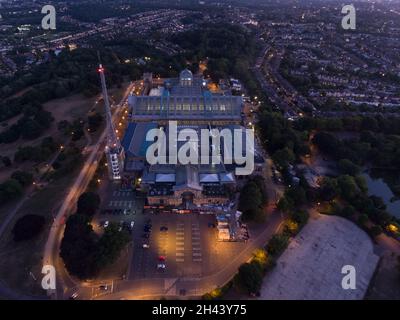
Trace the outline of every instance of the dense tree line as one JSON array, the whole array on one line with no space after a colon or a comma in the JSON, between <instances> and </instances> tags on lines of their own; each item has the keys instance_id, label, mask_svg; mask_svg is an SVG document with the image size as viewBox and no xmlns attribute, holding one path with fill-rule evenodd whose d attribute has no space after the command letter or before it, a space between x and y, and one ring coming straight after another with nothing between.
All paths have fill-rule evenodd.
<instances>
[{"instance_id":1,"label":"dense tree line","mask_svg":"<svg viewBox=\"0 0 400 320\"><path fill-rule=\"evenodd\" d=\"M208 59L208 68L205 72L205 75L210 77L215 83L221 79L225 79L231 76L239 78L244 84L251 95L256 95L259 89L258 84L250 70L256 56L259 52L259 48L252 33L245 29L239 26L224 24L212 25L201 25L198 29L192 30L171 36L171 41L177 44L181 47L186 50L185 57L190 61L199 63L201 60Z\"/></svg>"},{"instance_id":2,"label":"dense tree line","mask_svg":"<svg viewBox=\"0 0 400 320\"><path fill-rule=\"evenodd\" d=\"M26 161L32 161L38 163L42 162L48 159L58 148L57 144L52 137L47 137L42 139L41 143L37 146L30 146L20 147L16 152L14 156L14 162L20 163Z\"/></svg>"},{"instance_id":3,"label":"dense tree line","mask_svg":"<svg viewBox=\"0 0 400 320\"><path fill-rule=\"evenodd\" d=\"M13 142L17 140L21 137L26 140L32 140L37 138L42 135L43 132L50 127L51 124L54 120L51 113L44 110L40 104L32 104L23 108L23 115L16 123L12 125L8 128L0 133L0 143L9 143Z\"/></svg>"},{"instance_id":4,"label":"dense tree line","mask_svg":"<svg viewBox=\"0 0 400 320\"><path fill-rule=\"evenodd\" d=\"M371 221L381 228L385 228L389 222L394 219L391 215L386 212L386 207L381 198L374 196L368 196L367 191L367 186L365 180L362 176L358 176L354 177L349 175L341 175L340 177L334 178L325 177L321 185L319 197L323 201L330 201L336 198L340 198L345 201L345 205L341 206L334 202L332 203L334 213L350 219L354 218L356 213L360 213L358 222L361 227L365 228L366 223L369 219Z\"/></svg>"},{"instance_id":5,"label":"dense tree line","mask_svg":"<svg viewBox=\"0 0 400 320\"><path fill-rule=\"evenodd\" d=\"M64 176L70 174L74 170L81 165L83 159L81 151L78 147L72 145L67 147L60 153L55 161L54 160L53 167L54 171L50 173L48 179L56 179Z\"/></svg>"},{"instance_id":6,"label":"dense tree line","mask_svg":"<svg viewBox=\"0 0 400 320\"><path fill-rule=\"evenodd\" d=\"M285 119L280 113L270 112L268 110L262 109L259 115L258 129L264 146L269 153L279 169L287 169L288 165L292 164L301 157L309 153L308 140L308 132L305 130L299 130L294 127L293 123Z\"/></svg>"},{"instance_id":7,"label":"dense tree line","mask_svg":"<svg viewBox=\"0 0 400 320\"><path fill-rule=\"evenodd\" d=\"M373 132L369 130L360 131L360 136L344 140L337 138L334 134L323 131L316 133L312 141L318 147L320 151L334 159L339 161L339 166L343 173L356 173L360 170L357 166L362 166L366 164L370 164L375 167L388 168L400 168L400 135L388 134Z\"/></svg>"},{"instance_id":8,"label":"dense tree line","mask_svg":"<svg viewBox=\"0 0 400 320\"><path fill-rule=\"evenodd\" d=\"M242 219L245 221L262 221L265 217L264 208L268 200L267 195L264 178L258 175L257 176L251 177L246 184L241 190L238 209L242 212Z\"/></svg>"},{"instance_id":9,"label":"dense tree line","mask_svg":"<svg viewBox=\"0 0 400 320\"><path fill-rule=\"evenodd\" d=\"M87 279L95 277L101 269L115 262L121 251L126 245L130 239L128 232L124 230L119 231L118 226L112 223L107 228L101 236L97 235L94 231L90 222L93 216L98 209L100 203L100 199L98 195L93 193L83 193L78 201L78 210L75 214L70 216L67 221L63 239L62 238L60 255L64 261L67 269L71 274L82 279Z\"/></svg>"}]
</instances>

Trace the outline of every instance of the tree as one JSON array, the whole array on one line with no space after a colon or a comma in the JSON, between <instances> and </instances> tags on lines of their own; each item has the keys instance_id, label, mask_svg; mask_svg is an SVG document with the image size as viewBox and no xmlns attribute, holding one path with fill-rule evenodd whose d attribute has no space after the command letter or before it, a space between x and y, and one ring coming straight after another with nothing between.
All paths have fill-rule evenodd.
<instances>
[{"instance_id":1,"label":"tree","mask_svg":"<svg viewBox=\"0 0 400 320\"><path fill-rule=\"evenodd\" d=\"M13 179L9 179L4 182L4 183L0 184L0 203L10 200L14 199L19 196L22 195L23 190L21 185L17 180Z\"/></svg>"},{"instance_id":2,"label":"tree","mask_svg":"<svg viewBox=\"0 0 400 320\"><path fill-rule=\"evenodd\" d=\"M242 288L246 289L249 294L256 294L260 291L263 279L263 275L262 271L259 266L255 263L244 263L239 267L239 271L237 277L239 283Z\"/></svg>"},{"instance_id":3,"label":"tree","mask_svg":"<svg viewBox=\"0 0 400 320\"><path fill-rule=\"evenodd\" d=\"M91 278L96 275L98 271L95 267L95 258L97 237L93 230L88 216L80 214L74 214L69 217L67 221L60 249L60 255L63 260L68 271L81 279Z\"/></svg>"},{"instance_id":4,"label":"tree","mask_svg":"<svg viewBox=\"0 0 400 320\"><path fill-rule=\"evenodd\" d=\"M100 205L101 200L98 194L93 192L84 192L79 198L77 204L77 213L79 214L83 214L92 217L98 209Z\"/></svg>"},{"instance_id":5,"label":"tree","mask_svg":"<svg viewBox=\"0 0 400 320\"><path fill-rule=\"evenodd\" d=\"M281 168L285 168L286 167L295 160L295 156L292 150L286 147L286 148L277 151L273 154L272 158L277 167Z\"/></svg>"},{"instance_id":6,"label":"tree","mask_svg":"<svg viewBox=\"0 0 400 320\"><path fill-rule=\"evenodd\" d=\"M296 210L290 214L290 218L299 224L300 227L304 226L307 222L309 218L309 214L307 211L301 210Z\"/></svg>"},{"instance_id":7,"label":"tree","mask_svg":"<svg viewBox=\"0 0 400 320\"><path fill-rule=\"evenodd\" d=\"M319 132L313 137L312 142L317 145L321 152L325 153L329 155L336 153L339 149L341 144L339 140L336 137L329 133L323 132Z\"/></svg>"},{"instance_id":8,"label":"tree","mask_svg":"<svg viewBox=\"0 0 400 320\"><path fill-rule=\"evenodd\" d=\"M349 205L345 206L341 211L340 214L344 217L349 218L353 216L356 212L356 211L353 206Z\"/></svg>"},{"instance_id":9,"label":"tree","mask_svg":"<svg viewBox=\"0 0 400 320\"><path fill-rule=\"evenodd\" d=\"M95 113L95 114L88 116L88 127L91 132L95 132L101 124L103 120L103 116L99 113Z\"/></svg>"},{"instance_id":10,"label":"tree","mask_svg":"<svg viewBox=\"0 0 400 320\"><path fill-rule=\"evenodd\" d=\"M349 201L350 201L355 198L359 191L359 189L356 183L354 178L348 175L341 175L343 176L339 176L337 180L339 189L340 189L340 193L343 198Z\"/></svg>"},{"instance_id":11,"label":"tree","mask_svg":"<svg viewBox=\"0 0 400 320\"><path fill-rule=\"evenodd\" d=\"M368 216L365 214L361 214L358 219L358 223L362 226L366 226L365 225L368 221Z\"/></svg>"},{"instance_id":12,"label":"tree","mask_svg":"<svg viewBox=\"0 0 400 320\"><path fill-rule=\"evenodd\" d=\"M250 181L242 188L239 199L239 210L243 213L242 217L244 221L248 221L253 220L259 217L262 213L262 206L263 204L262 199L262 195L256 183Z\"/></svg>"},{"instance_id":13,"label":"tree","mask_svg":"<svg viewBox=\"0 0 400 320\"><path fill-rule=\"evenodd\" d=\"M2 159L1 159L4 165L4 166L9 167L10 167L12 163L11 162L10 158L6 156L3 156Z\"/></svg>"},{"instance_id":14,"label":"tree","mask_svg":"<svg viewBox=\"0 0 400 320\"><path fill-rule=\"evenodd\" d=\"M375 225L370 228L370 235L371 233L372 237L376 237L380 235L383 231L382 227Z\"/></svg>"},{"instance_id":15,"label":"tree","mask_svg":"<svg viewBox=\"0 0 400 320\"><path fill-rule=\"evenodd\" d=\"M286 213L293 209L294 205L292 200L289 198L285 196L278 201L277 208L279 210Z\"/></svg>"},{"instance_id":16,"label":"tree","mask_svg":"<svg viewBox=\"0 0 400 320\"><path fill-rule=\"evenodd\" d=\"M257 186L261 194L262 202L264 204L266 204L268 200L268 196L266 188L265 180L263 176L259 175L252 176L254 177L249 178L249 181L253 181Z\"/></svg>"},{"instance_id":17,"label":"tree","mask_svg":"<svg viewBox=\"0 0 400 320\"><path fill-rule=\"evenodd\" d=\"M268 253L273 256L277 257L278 256L285 250L287 246L289 241L289 237L287 235L283 234L275 234L270 240L268 243L266 248Z\"/></svg>"},{"instance_id":18,"label":"tree","mask_svg":"<svg viewBox=\"0 0 400 320\"><path fill-rule=\"evenodd\" d=\"M119 256L121 251L127 244L130 240L129 233L125 230L119 230L119 225L112 223L105 231L98 244L96 252L95 261L97 268L101 269L111 264L116 261Z\"/></svg>"},{"instance_id":19,"label":"tree","mask_svg":"<svg viewBox=\"0 0 400 320\"><path fill-rule=\"evenodd\" d=\"M340 159L338 163L339 169L342 173L343 174L352 175L350 176L355 176L360 173L360 168L356 165L350 160L346 159Z\"/></svg>"},{"instance_id":20,"label":"tree","mask_svg":"<svg viewBox=\"0 0 400 320\"><path fill-rule=\"evenodd\" d=\"M336 197L339 193L340 192L339 187L337 183L337 180L332 178L326 177L322 180L320 191L319 194L322 200L329 201Z\"/></svg>"},{"instance_id":21,"label":"tree","mask_svg":"<svg viewBox=\"0 0 400 320\"><path fill-rule=\"evenodd\" d=\"M33 180L33 176L31 173L23 171L15 171L11 176L11 178L16 180L24 187L29 185L32 184Z\"/></svg>"},{"instance_id":22,"label":"tree","mask_svg":"<svg viewBox=\"0 0 400 320\"><path fill-rule=\"evenodd\" d=\"M302 187L298 186L294 186L292 187L287 189L286 193L286 197L291 199L294 205L296 206L300 206L306 203L307 201L306 193L304 189Z\"/></svg>"},{"instance_id":23,"label":"tree","mask_svg":"<svg viewBox=\"0 0 400 320\"><path fill-rule=\"evenodd\" d=\"M17 220L12 230L13 236L14 241L23 241L31 239L38 235L43 229L45 222L45 218L42 216L30 214L22 217Z\"/></svg>"}]
</instances>

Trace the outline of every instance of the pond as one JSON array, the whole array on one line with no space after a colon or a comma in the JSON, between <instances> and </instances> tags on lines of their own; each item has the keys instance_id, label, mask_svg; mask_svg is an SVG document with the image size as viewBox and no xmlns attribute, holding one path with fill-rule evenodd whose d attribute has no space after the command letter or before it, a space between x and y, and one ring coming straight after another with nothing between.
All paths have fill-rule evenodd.
<instances>
[{"instance_id":1,"label":"pond","mask_svg":"<svg viewBox=\"0 0 400 320\"><path fill-rule=\"evenodd\" d=\"M396 217L400 219L400 200L393 201L395 196L388 185L383 178L377 178L375 174L372 174L366 171L363 175L367 183L368 187L368 194L377 196L382 198L387 207L387 212Z\"/></svg>"}]
</instances>

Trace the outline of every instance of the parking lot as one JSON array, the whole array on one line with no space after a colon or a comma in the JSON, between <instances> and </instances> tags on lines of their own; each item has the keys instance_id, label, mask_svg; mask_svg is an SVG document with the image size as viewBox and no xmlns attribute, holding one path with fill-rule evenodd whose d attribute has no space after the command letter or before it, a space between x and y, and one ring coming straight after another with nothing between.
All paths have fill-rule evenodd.
<instances>
[{"instance_id":1,"label":"parking lot","mask_svg":"<svg viewBox=\"0 0 400 320\"><path fill-rule=\"evenodd\" d=\"M163 213L157 214L142 214L143 218L136 224L133 232L134 248L130 268L128 275L129 279L142 278L167 277L197 277L211 274L223 267L227 259L234 257L237 251L244 248L244 243L222 243L217 241L217 235L215 227L215 215ZM166 267L160 267L161 263ZM148 229L151 224L151 230Z\"/></svg>"},{"instance_id":2,"label":"parking lot","mask_svg":"<svg viewBox=\"0 0 400 320\"><path fill-rule=\"evenodd\" d=\"M233 259L240 251L245 249L245 244L241 242L217 242L217 236L215 215L211 214L202 215L195 213L186 214L170 213L145 213L143 209L144 199L137 196L134 191L120 191L117 186L110 185L102 191L102 203L100 211L94 218L94 227L97 232L103 232L105 224L113 222L130 231L132 235L133 246L126 276L130 279L169 277L194 277L210 275L224 267L229 259Z\"/></svg>"},{"instance_id":3,"label":"parking lot","mask_svg":"<svg viewBox=\"0 0 400 320\"><path fill-rule=\"evenodd\" d=\"M120 190L116 187L111 185L104 193L104 198L99 213L94 218L94 226L96 231L100 232L111 223L118 223L121 227L126 229L132 233L137 220L138 220L138 216L142 215L143 209L143 199L137 197L134 191L124 191Z\"/></svg>"}]
</instances>

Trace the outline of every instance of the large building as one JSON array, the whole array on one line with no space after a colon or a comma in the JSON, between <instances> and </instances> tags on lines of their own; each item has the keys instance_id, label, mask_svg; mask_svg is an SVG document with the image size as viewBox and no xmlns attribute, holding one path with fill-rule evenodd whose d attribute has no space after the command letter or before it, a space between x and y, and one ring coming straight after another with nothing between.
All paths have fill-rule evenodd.
<instances>
[{"instance_id":1,"label":"large building","mask_svg":"<svg viewBox=\"0 0 400 320\"><path fill-rule=\"evenodd\" d=\"M191 71L185 69L180 74L179 78L166 79L162 85L155 81L150 74L145 74L146 94L141 96L130 96L129 101L131 122L129 124L122 142L125 152L125 173L137 177L142 189L147 192L147 198L149 206L156 206L160 207L169 206L177 208L188 209L224 204L229 203L229 196L236 185L235 165L213 164L160 164L150 165L146 160L146 151L153 142L146 141L146 136L150 129L159 129L168 133L168 121L176 121L178 129L189 128L195 131L227 128L231 130L242 128L240 124L242 120L241 115L243 104L242 97L212 93L207 87L207 82L201 77L194 76ZM200 152L200 143L198 147Z\"/></svg>"},{"instance_id":2,"label":"large building","mask_svg":"<svg viewBox=\"0 0 400 320\"><path fill-rule=\"evenodd\" d=\"M132 109L132 120L136 122L141 121L153 121L164 122L170 120L178 120L182 123L203 123L207 124L212 123L216 124L235 123L240 123L243 103L242 97L229 95L215 94L211 93L207 87L207 83L202 77L194 76L190 70L186 69L180 73L180 78L166 79L163 86L154 87L150 86L150 91L148 95L140 96L130 96L129 103ZM146 82L152 81L152 77L146 74Z\"/></svg>"}]
</instances>

